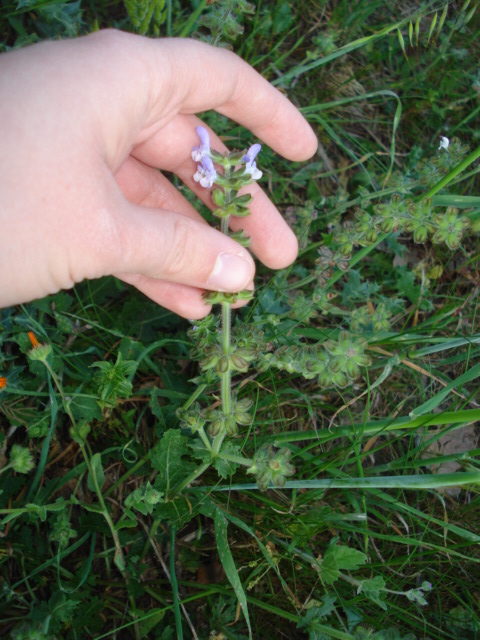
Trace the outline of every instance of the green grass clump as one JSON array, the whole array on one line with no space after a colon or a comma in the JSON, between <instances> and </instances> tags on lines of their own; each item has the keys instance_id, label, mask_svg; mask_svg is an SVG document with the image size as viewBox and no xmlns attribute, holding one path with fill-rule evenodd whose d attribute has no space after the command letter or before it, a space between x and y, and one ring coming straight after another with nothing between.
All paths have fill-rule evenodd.
<instances>
[{"instance_id":1,"label":"green grass clump","mask_svg":"<svg viewBox=\"0 0 480 640\"><path fill-rule=\"evenodd\" d=\"M275 638L411 640L480 637L480 514L479 423L480 332L478 311L480 203L479 189L480 25L476 2L385 2L366 0L269 1L250 5L242 1L194 2L33 2L3 2L0 30L3 51L47 38L71 37L110 26L155 36L193 36L237 51L300 107L319 135L319 153L308 163L293 165L262 149L263 186L299 235L300 257L292 268L273 274L260 266L255 299L235 315L231 339L248 354L250 369L237 367L231 385L241 416L218 457L205 457L198 434L199 420L213 434L219 395L211 365L211 346L220 328L214 315L192 327L113 278L84 283L49 298L0 312L0 637L9 639L194 638ZM213 113L208 122L238 150L251 144L246 132ZM254 463L259 474L241 465L244 458Z\"/></svg>"}]
</instances>

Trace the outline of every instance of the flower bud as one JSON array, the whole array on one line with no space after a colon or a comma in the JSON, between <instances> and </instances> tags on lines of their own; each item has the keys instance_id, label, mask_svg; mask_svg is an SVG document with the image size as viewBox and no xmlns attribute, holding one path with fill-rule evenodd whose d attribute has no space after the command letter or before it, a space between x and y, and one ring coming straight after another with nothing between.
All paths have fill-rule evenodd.
<instances>
[{"instance_id":1,"label":"flower bud","mask_svg":"<svg viewBox=\"0 0 480 640\"><path fill-rule=\"evenodd\" d=\"M378 238L378 234L376 230L374 228L370 229L366 232L365 237L368 242L372 244L376 242Z\"/></svg>"},{"instance_id":2,"label":"flower bud","mask_svg":"<svg viewBox=\"0 0 480 640\"><path fill-rule=\"evenodd\" d=\"M220 417L216 419L209 425L208 432L211 437L214 437L224 432L225 426L223 417Z\"/></svg>"},{"instance_id":3,"label":"flower bud","mask_svg":"<svg viewBox=\"0 0 480 640\"><path fill-rule=\"evenodd\" d=\"M393 230L394 226L394 220L391 218L388 218L381 220L380 225L381 230L385 233L389 233Z\"/></svg>"},{"instance_id":4,"label":"flower bud","mask_svg":"<svg viewBox=\"0 0 480 640\"><path fill-rule=\"evenodd\" d=\"M242 372L246 372L248 369L248 363L246 359L234 352L229 358L230 364L230 368L237 371Z\"/></svg>"},{"instance_id":5,"label":"flower bud","mask_svg":"<svg viewBox=\"0 0 480 640\"><path fill-rule=\"evenodd\" d=\"M443 267L440 265L436 265L430 269L427 275L427 277L433 280L437 280L438 279L442 276L443 272Z\"/></svg>"},{"instance_id":6,"label":"flower bud","mask_svg":"<svg viewBox=\"0 0 480 640\"><path fill-rule=\"evenodd\" d=\"M353 249L353 243L351 242L345 242L340 246L338 250L341 255L346 257L350 255Z\"/></svg>"},{"instance_id":7,"label":"flower bud","mask_svg":"<svg viewBox=\"0 0 480 640\"><path fill-rule=\"evenodd\" d=\"M230 233L230 238L234 240L244 247L249 247L251 243L251 238L245 234L243 230L239 230L241 231Z\"/></svg>"},{"instance_id":8,"label":"flower bud","mask_svg":"<svg viewBox=\"0 0 480 640\"><path fill-rule=\"evenodd\" d=\"M245 206L245 207L250 205L253 199L253 197L249 194L244 194L239 196L238 196L234 199L234 203L240 206Z\"/></svg>"},{"instance_id":9,"label":"flower bud","mask_svg":"<svg viewBox=\"0 0 480 640\"><path fill-rule=\"evenodd\" d=\"M327 369L323 370L318 376L318 383L320 387L327 388L332 386L332 373Z\"/></svg>"},{"instance_id":10,"label":"flower bud","mask_svg":"<svg viewBox=\"0 0 480 640\"><path fill-rule=\"evenodd\" d=\"M218 359L218 361L215 366L215 368L216 372L220 374L225 373L229 370L230 366L230 360L228 356L222 356L222 357Z\"/></svg>"},{"instance_id":11,"label":"flower bud","mask_svg":"<svg viewBox=\"0 0 480 640\"><path fill-rule=\"evenodd\" d=\"M338 355L340 356L335 356L331 358L329 365L329 369L334 373L336 373L340 372L344 370L347 362L347 358L344 356Z\"/></svg>"},{"instance_id":12,"label":"flower bud","mask_svg":"<svg viewBox=\"0 0 480 640\"><path fill-rule=\"evenodd\" d=\"M230 215L237 217L246 217L250 215L250 211L248 207L238 207L234 205L233 204L230 210Z\"/></svg>"},{"instance_id":13,"label":"flower bud","mask_svg":"<svg viewBox=\"0 0 480 640\"><path fill-rule=\"evenodd\" d=\"M235 419L237 423L243 426L247 426L251 424L252 422L252 417L249 413L243 412L235 412Z\"/></svg>"},{"instance_id":14,"label":"flower bud","mask_svg":"<svg viewBox=\"0 0 480 640\"><path fill-rule=\"evenodd\" d=\"M201 369L206 370L216 367L217 363L219 359L219 355L215 353L211 353L201 360L199 364L201 368Z\"/></svg>"},{"instance_id":15,"label":"flower bud","mask_svg":"<svg viewBox=\"0 0 480 640\"><path fill-rule=\"evenodd\" d=\"M241 400L236 402L236 410L243 412L248 411L253 405L253 401L249 398L244 398Z\"/></svg>"},{"instance_id":16,"label":"flower bud","mask_svg":"<svg viewBox=\"0 0 480 640\"><path fill-rule=\"evenodd\" d=\"M240 347L235 350L235 354L239 356L240 356L247 361L251 361L252 360L256 357L257 353L256 349L252 348L246 348Z\"/></svg>"},{"instance_id":17,"label":"flower bud","mask_svg":"<svg viewBox=\"0 0 480 640\"><path fill-rule=\"evenodd\" d=\"M344 372L340 372L336 373L333 373L331 377L331 384L340 388L343 388L347 386L350 382L348 378Z\"/></svg>"},{"instance_id":18,"label":"flower bud","mask_svg":"<svg viewBox=\"0 0 480 640\"><path fill-rule=\"evenodd\" d=\"M48 357L52 352L52 348L51 344L40 344L27 352L27 356L30 360L37 361L46 361Z\"/></svg>"},{"instance_id":19,"label":"flower bud","mask_svg":"<svg viewBox=\"0 0 480 640\"><path fill-rule=\"evenodd\" d=\"M214 204L218 207L223 207L225 203L225 194L223 190L219 189L214 189L212 192L212 197Z\"/></svg>"},{"instance_id":20,"label":"flower bud","mask_svg":"<svg viewBox=\"0 0 480 640\"><path fill-rule=\"evenodd\" d=\"M83 422L71 427L69 432L72 439L82 445L84 444L89 433L91 429L90 424Z\"/></svg>"},{"instance_id":21,"label":"flower bud","mask_svg":"<svg viewBox=\"0 0 480 640\"><path fill-rule=\"evenodd\" d=\"M423 244L426 240L427 238L428 232L426 227L421 226L414 230L413 238L415 243Z\"/></svg>"},{"instance_id":22,"label":"flower bud","mask_svg":"<svg viewBox=\"0 0 480 640\"><path fill-rule=\"evenodd\" d=\"M237 435L238 431L237 424L236 422L235 417L230 415L225 418L224 423L226 432L229 436L233 436Z\"/></svg>"},{"instance_id":23,"label":"flower bud","mask_svg":"<svg viewBox=\"0 0 480 640\"><path fill-rule=\"evenodd\" d=\"M354 360L348 360L345 364L344 372L349 378L353 380L359 376L360 372L359 366L356 364Z\"/></svg>"},{"instance_id":24,"label":"flower bud","mask_svg":"<svg viewBox=\"0 0 480 640\"><path fill-rule=\"evenodd\" d=\"M10 459L9 463L15 472L25 474L29 473L34 467L34 461L29 449L16 444L14 444L11 449L10 454Z\"/></svg>"}]
</instances>

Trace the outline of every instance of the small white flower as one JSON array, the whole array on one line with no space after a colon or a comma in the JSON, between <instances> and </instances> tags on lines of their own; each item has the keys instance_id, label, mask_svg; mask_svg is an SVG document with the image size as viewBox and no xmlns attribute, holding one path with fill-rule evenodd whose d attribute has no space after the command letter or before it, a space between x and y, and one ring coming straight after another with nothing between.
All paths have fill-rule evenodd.
<instances>
[{"instance_id":1,"label":"small white flower","mask_svg":"<svg viewBox=\"0 0 480 640\"><path fill-rule=\"evenodd\" d=\"M206 156L202 159L202 163L197 165L197 171L193 177L194 181L200 183L201 186L205 188L211 188L213 185L217 177L217 173L215 169L212 161L210 157Z\"/></svg>"},{"instance_id":2,"label":"small white flower","mask_svg":"<svg viewBox=\"0 0 480 640\"><path fill-rule=\"evenodd\" d=\"M249 149L245 155L243 156L242 161L246 163L245 166L245 173L250 174L253 180L258 180L262 177L263 173L257 168L256 164L255 159L261 149L261 144L253 144Z\"/></svg>"},{"instance_id":3,"label":"small white flower","mask_svg":"<svg viewBox=\"0 0 480 640\"><path fill-rule=\"evenodd\" d=\"M441 136L440 140L440 144L438 150L439 150L443 149L448 150L448 149L450 142L449 138L442 136Z\"/></svg>"}]
</instances>

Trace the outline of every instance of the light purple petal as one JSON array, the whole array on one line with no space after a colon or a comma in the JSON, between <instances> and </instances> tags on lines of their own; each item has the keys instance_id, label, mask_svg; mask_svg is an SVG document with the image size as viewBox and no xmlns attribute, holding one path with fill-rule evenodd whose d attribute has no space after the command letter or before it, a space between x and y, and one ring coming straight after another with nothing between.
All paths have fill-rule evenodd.
<instances>
[{"instance_id":1,"label":"light purple petal","mask_svg":"<svg viewBox=\"0 0 480 640\"><path fill-rule=\"evenodd\" d=\"M252 145L247 152L247 154L243 156L242 160L247 163L252 163L255 159L261 149L261 145L257 143L253 145Z\"/></svg>"},{"instance_id":2,"label":"light purple petal","mask_svg":"<svg viewBox=\"0 0 480 640\"><path fill-rule=\"evenodd\" d=\"M245 162L245 173L250 174L253 180L257 180L261 178L263 174L257 167L256 164L255 159L261 149L261 145L257 143L251 146L245 155L243 156L242 161Z\"/></svg>"},{"instance_id":3,"label":"light purple petal","mask_svg":"<svg viewBox=\"0 0 480 640\"><path fill-rule=\"evenodd\" d=\"M210 157L206 156L202 159L202 163L197 165L197 171L194 175L193 178L195 182L199 182L204 188L208 188L212 187L217 177L217 173L215 169L212 161Z\"/></svg>"},{"instance_id":4,"label":"light purple petal","mask_svg":"<svg viewBox=\"0 0 480 640\"><path fill-rule=\"evenodd\" d=\"M202 126L197 126L196 131L200 139L202 148L210 149L210 141L209 134L206 128Z\"/></svg>"},{"instance_id":5,"label":"light purple petal","mask_svg":"<svg viewBox=\"0 0 480 640\"><path fill-rule=\"evenodd\" d=\"M200 140L201 145L192 147L192 159L197 162L201 162L205 156L209 155L210 151L210 140L208 130L204 127L200 126L196 128L196 130Z\"/></svg>"}]
</instances>

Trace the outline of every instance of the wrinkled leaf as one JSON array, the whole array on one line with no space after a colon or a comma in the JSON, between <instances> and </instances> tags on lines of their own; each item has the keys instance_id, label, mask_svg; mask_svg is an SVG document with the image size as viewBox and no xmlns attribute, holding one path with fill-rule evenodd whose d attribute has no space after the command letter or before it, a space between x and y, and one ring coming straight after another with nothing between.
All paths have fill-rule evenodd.
<instances>
[{"instance_id":1,"label":"wrinkled leaf","mask_svg":"<svg viewBox=\"0 0 480 640\"><path fill-rule=\"evenodd\" d=\"M93 492L96 492L97 487L100 491L105 481L105 477L101 461L101 453L95 453L91 460L91 469L88 474L87 483L88 488Z\"/></svg>"},{"instance_id":2,"label":"wrinkled leaf","mask_svg":"<svg viewBox=\"0 0 480 640\"><path fill-rule=\"evenodd\" d=\"M182 457L190 455L187 446L189 440L176 429L170 429L164 435L160 441L155 445L151 451L150 456L152 467L159 472L155 484L155 488L168 496L171 489L188 475L193 468L193 464Z\"/></svg>"},{"instance_id":3,"label":"wrinkled leaf","mask_svg":"<svg viewBox=\"0 0 480 640\"><path fill-rule=\"evenodd\" d=\"M344 545L338 545L335 539L329 545L323 559L320 564L320 571L323 581L327 584L333 584L340 576L341 570L355 570L366 563L368 557L362 552Z\"/></svg>"}]
</instances>

